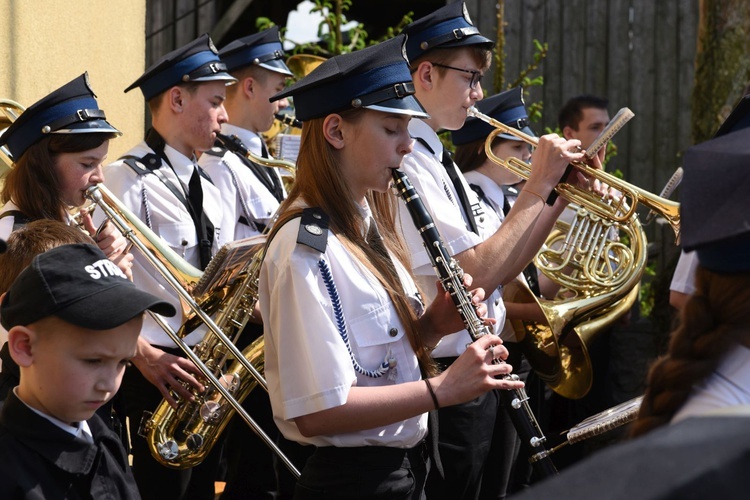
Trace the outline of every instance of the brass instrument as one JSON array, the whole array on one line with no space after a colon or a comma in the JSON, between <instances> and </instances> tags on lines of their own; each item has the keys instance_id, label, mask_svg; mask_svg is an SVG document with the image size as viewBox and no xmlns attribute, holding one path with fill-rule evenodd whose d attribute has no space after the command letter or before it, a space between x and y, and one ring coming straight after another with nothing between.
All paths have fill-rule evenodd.
<instances>
[{"instance_id":1,"label":"brass instrument","mask_svg":"<svg viewBox=\"0 0 750 500\"><path fill-rule=\"evenodd\" d=\"M292 116L286 114L276 113L274 122L270 129L263 133L263 135L270 150L274 156L280 156L280 151L279 140L282 134L286 134L299 135L301 130L301 123ZM327 59L319 56L307 54L296 54L291 56L287 59L286 64L297 80L307 75Z\"/></svg>"},{"instance_id":2,"label":"brass instrument","mask_svg":"<svg viewBox=\"0 0 750 500\"><path fill-rule=\"evenodd\" d=\"M296 172L296 164L282 159L266 158L255 154L246 147L236 135L228 136L223 134L217 133L215 138L230 151L241 157L243 157L254 163L272 168L278 168L284 170L288 175L281 176L285 188L288 193L293 183Z\"/></svg>"},{"instance_id":3,"label":"brass instrument","mask_svg":"<svg viewBox=\"0 0 750 500\"><path fill-rule=\"evenodd\" d=\"M0 128L0 135L16 120L25 109L23 106L14 101L7 99L0 99ZM5 169L10 169L13 165L13 161L10 153L6 146L0 146L0 159L4 165ZM0 175L3 175L3 169L0 167Z\"/></svg>"},{"instance_id":4,"label":"brass instrument","mask_svg":"<svg viewBox=\"0 0 750 500\"><path fill-rule=\"evenodd\" d=\"M203 393L194 393L196 402L181 402L179 410L163 410L164 401L151 418L142 423L151 451L157 461L168 467L177 468L188 467L199 463L210 450L234 411L238 414L279 457L294 475L299 476L297 469L241 406L242 392L246 394L257 384L268 390L262 374L262 337L241 353L223 330L239 333L252 312L247 304L254 301L252 287L261 262L253 260L235 280L222 289L210 291L200 298L200 305L192 294L204 273L187 263L170 248L104 186L100 184L87 189L86 196L97 204L118 229L143 255L162 277L179 294L184 318L196 317L209 328L206 335L193 351L182 339L194 322L185 321L178 334L158 315L152 314L153 318L202 373L207 386ZM228 369L224 372L225 361L231 361ZM216 312L216 323L208 314Z\"/></svg>"},{"instance_id":5,"label":"brass instrument","mask_svg":"<svg viewBox=\"0 0 750 500\"><path fill-rule=\"evenodd\" d=\"M503 298L509 302L537 303L546 319L543 323L520 320L510 320L530 364L551 389L563 396L572 399L582 398L589 390L594 379L587 347L598 332L611 323L630 308L638 296L640 280L646 261L647 241L635 210L639 202L664 215L679 239L679 204L654 195L583 163L577 162L572 166L591 178L598 179L623 193L623 197L616 201L566 183L559 183L555 190L575 208L575 217L569 224L559 222L536 257L535 262L539 271L563 287L567 294L556 300L537 299L523 283L515 281L504 287ZM491 160L527 180L531 175L530 165L518 159L502 160L493 154L491 146L494 138L501 133L510 134L533 146L538 145L538 140L470 108L469 113L496 128L485 141L485 152Z\"/></svg>"},{"instance_id":6,"label":"brass instrument","mask_svg":"<svg viewBox=\"0 0 750 500\"><path fill-rule=\"evenodd\" d=\"M589 178L596 179L622 192L622 197L618 203L613 205L602 201L598 195L573 185L563 182L557 185L555 189L558 194L569 201L588 210L603 219L619 223L626 223L635 216L637 207L641 203L664 217L673 229L677 242L679 242L680 228L679 203L660 197L622 180L602 170L596 169L582 162L574 162L570 164ZM474 106L468 109L468 115L481 119L496 129L487 138L485 144L485 152L492 161L506 168L521 178L528 180L530 176L530 165L517 158L503 160L497 157L492 151L491 145L495 137L501 134L509 134L534 147L538 146L538 139L494 119L478 111Z\"/></svg>"}]
</instances>

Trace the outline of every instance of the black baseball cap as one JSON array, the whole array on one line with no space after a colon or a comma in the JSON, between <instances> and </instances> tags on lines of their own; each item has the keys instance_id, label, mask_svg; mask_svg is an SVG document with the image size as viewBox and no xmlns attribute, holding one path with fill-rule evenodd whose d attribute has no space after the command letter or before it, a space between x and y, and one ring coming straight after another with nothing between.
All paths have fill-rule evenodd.
<instances>
[{"instance_id":1,"label":"black baseball cap","mask_svg":"<svg viewBox=\"0 0 750 500\"><path fill-rule=\"evenodd\" d=\"M147 310L166 316L175 316L176 310L170 303L138 289L113 262L108 259L98 247L88 244L71 244L57 247L36 256L28 267L23 270L13 283L0 304L0 324L9 331L14 326L31 324L52 315L77 326L95 330L107 330L122 325Z\"/></svg>"}]
</instances>

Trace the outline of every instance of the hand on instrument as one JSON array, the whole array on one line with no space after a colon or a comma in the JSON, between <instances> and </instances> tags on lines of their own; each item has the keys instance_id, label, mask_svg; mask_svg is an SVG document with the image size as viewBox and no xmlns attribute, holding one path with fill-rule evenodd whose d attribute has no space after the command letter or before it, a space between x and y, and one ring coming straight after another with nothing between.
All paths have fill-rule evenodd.
<instances>
[{"instance_id":1,"label":"hand on instrument","mask_svg":"<svg viewBox=\"0 0 750 500\"><path fill-rule=\"evenodd\" d=\"M489 334L483 336L468 346L465 352L445 371L431 380L436 395L441 407L470 401L492 389L516 389L524 387L523 382L495 378L512 372L512 367L504 362L495 364L493 360L507 358L508 352L499 337Z\"/></svg>"},{"instance_id":2,"label":"hand on instrument","mask_svg":"<svg viewBox=\"0 0 750 500\"><path fill-rule=\"evenodd\" d=\"M81 215L81 221L85 229L91 236L95 240L96 244L109 259L113 260L125 252L128 246L128 241L109 221L105 221L101 227L97 228L94 224L90 213L86 210L82 208Z\"/></svg>"},{"instance_id":3,"label":"hand on instrument","mask_svg":"<svg viewBox=\"0 0 750 500\"><path fill-rule=\"evenodd\" d=\"M133 281L132 269L134 258L133 254L128 252L129 253L124 253L113 259L110 259L113 263L117 265L130 281Z\"/></svg>"},{"instance_id":4,"label":"hand on instrument","mask_svg":"<svg viewBox=\"0 0 750 500\"><path fill-rule=\"evenodd\" d=\"M200 393L205 387L193 376L200 373L199 369L188 359L172 355L149 344L145 339L139 338L137 354L132 361L145 378L157 388L169 405L176 409L178 407L177 402L170 392L174 391L179 397L185 400L194 400L193 394L181 382L187 383Z\"/></svg>"},{"instance_id":5,"label":"hand on instrument","mask_svg":"<svg viewBox=\"0 0 750 500\"><path fill-rule=\"evenodd\" d=\"M583 153L580 149L580 141L575 139L567 140L555 134L548 134L539 138L538 145L532 154L531 163L531 173L527 185L531 189L536 193L545 196L551 192L560 181L569 163L583 159Z\"/></svg>"},{"instance_id":6,"label":"hand on instrument","mask_svg":"<svg viewBox=\"0 0 750 500\"><path fill-rule=\"evenodd\" d=\"M437 293L434 300L427 308L423 317L431 325L422 331L427 331L431 334L436 334L442 336L463 330L465 326L449 293L445 291L440 281L436 281ZM497 321L493 318L487 318L487 307L484 302L485 292L483 288L477 288L469 290L472 302L479 317L483 318L485 325L492 325ZM473 281L472 277L465 273L463 279L464 286L468 289Z\"/></svg>"}]
</instances>

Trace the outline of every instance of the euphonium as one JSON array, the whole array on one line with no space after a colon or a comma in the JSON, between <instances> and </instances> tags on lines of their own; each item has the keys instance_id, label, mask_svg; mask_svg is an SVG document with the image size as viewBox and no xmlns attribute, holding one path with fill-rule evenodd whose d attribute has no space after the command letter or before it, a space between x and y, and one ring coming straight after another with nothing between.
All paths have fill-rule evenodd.
<instances>
[{"instance_id":1,"label":"euphonium","mask_svg":"<svg viewBox=\"0 0 750 500\"><path fill-rule=\"evenodd\" d=\"M647 241L635 210L639 201L664 215L679 238L679 205L642 190L606 173L582 163L573 163L574 167L622 192L623 196L618 202L566 183L557 184L556 191L570 203L576 214L569 224L559 223L535 258L537 269L562 287L567 294L556 300L537 299L521 282L515 281L504 288L503 296L508 302L537 303L547 319L543 322L510 320L530 364L551 389L567 398L578 399L588 392L592 384L593 374L587 347L597 332L628 310L638 296L639 284L646 260ZM518 159L502 160L492 153L491 143L499 133L508 133L536 147L536 139L478 112L473 107L468 113L496 127L485 142L485 152L492 161L528 180L532 167Z\"/></svg>"},{"instance_id":2,"label":"euphonium","mask_svg":"<svg viewBox=\"0 0 750 500\"><path fill-rule=\"evenodd\" d=\"M178 334L160 316L152 314L153 318L202 373L206 390L202 393L194 393L195 402L181 402L179 410L165 409L166 403L162 403L152 417L141 423L154 458L165 466L176 468L188 467L199 463L210 450L234 410L281 459L294 475L299 476L297 469L241 406L241 400L256 384L268 389L262 374L262 338L251 345L241 353L221 327L234 336L244 327L252 312L250 304L258 294L253 289L260 263L260 255L244 268L237 279L218 290L212 290L200 297L201 304L191 295L204 273L185 262L101 184L87 189L87 197L94 201L117 228L140 252L178 294L183 306L183 318L194 314L209 330L194 351L183 340L189 321L184 323ZM207 310L216 312L216 322L211 318Z\"/></svg>"}]
</instances>

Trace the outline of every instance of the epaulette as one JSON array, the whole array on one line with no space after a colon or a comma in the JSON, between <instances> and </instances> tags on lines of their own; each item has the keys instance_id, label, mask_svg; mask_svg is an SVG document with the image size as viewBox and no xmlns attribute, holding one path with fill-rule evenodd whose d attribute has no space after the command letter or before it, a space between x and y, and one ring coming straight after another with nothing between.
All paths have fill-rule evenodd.
<instances>
[{"instance_id":1,"label":"epaulette","mask_svg":"<svg viewBox=\"0 0 750 500\"><path fill-rule=\"evenodd\" d=\"M302 212L299 230L298 233L297 242L310 247L322 253L326 251L329 225L329 217L320 208L305 208Z\"/></svg>"}]
</instances>

